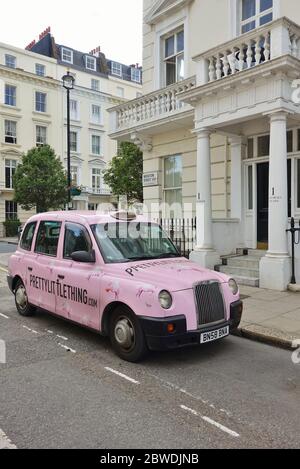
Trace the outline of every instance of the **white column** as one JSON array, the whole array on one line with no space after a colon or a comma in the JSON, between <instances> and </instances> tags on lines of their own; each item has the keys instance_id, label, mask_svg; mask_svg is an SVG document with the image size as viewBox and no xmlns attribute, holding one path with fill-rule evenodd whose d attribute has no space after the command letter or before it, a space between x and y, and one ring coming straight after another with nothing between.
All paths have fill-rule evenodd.
<instances>
[{"instance_id":1,"label":"white column","mask_svg":"<svg viewBox=\"0 0 300 469\"><path fill-rule=\"evenodd\" d=\"M269 248L266 256L261 260L260 269L260 284L262 288L268 288L282 291L286 289L290 281L291 273L291 269L290 260L288 252L288 237L286 231L288 227L288 193L287 170L287 140L286 136L287 128L287 114L283 112L278 112L270 115L270 155L269 178Z\"/></svg>"},{"instance_id":2,"label":"white column","mask_svg":"<svg viewBox=\"0 0 300 469\"><path fill-rule=\"evenodd\" d=\"M231 218L242 220L242 137L237 137L235 138L230 138L229 142L231 146Z\"/></svg>"},{"instance_id":3,"label":"white column","mask_svg":"<svg viewBox=\"0 0 300 469\"><path fill-rule=\"evenodd\" d=\"M207 268L213 269L220 261L219 255L217 253L213 248L212 206L211 197L211 169L210 146L210 131L202 129L195 132L197 135L197 162L196 177L197 181L196 185L197 191L196 212L197 222L196 246L190 257L194 261Z\"/></svg>"}]
</instances>

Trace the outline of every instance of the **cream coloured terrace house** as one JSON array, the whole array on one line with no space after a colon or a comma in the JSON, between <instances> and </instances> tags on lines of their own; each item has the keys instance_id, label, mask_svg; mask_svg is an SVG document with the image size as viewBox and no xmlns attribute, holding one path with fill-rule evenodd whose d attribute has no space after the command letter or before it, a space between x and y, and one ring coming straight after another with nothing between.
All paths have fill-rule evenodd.
<instances>
[{"instance_id":1,"label":"cream coloured terrace house","mask_svg":"<svg viewBox=\"0 0 300 469\"><path fill-rule=\"evenodd\" d=\"M23 223L34 213L24 210L14 202L13 176L23 154L33 147L49 144L60 158L65 168L67 168L67 113L66 92L62 85L62 77L68 69L75 79L75 86L70 95L71 141L71 173L73 186L81 188L81 195L73 198L73 207L81 210L96 209L99 204L113 201L110 189L104 184L103 173L110 161L117 154L117 143L108 137L109 119L108 108L135 98L141 92L142 70L136 65L129 66L107 59L99 48L86 53L67 46L57 44L49 28L39 35L38 41L32 41L25 50L6 44L0 43L0 238L5 235L3 222L12 219L18 219Z\"/></svg>"},{"instance_id":2,"label":"cream coloured terrace house","mask_svg":"<svg viewBox=\"0 0 300 469\"><path fill-rule=\"evenodd\" d=\"M220 256L249 252L247 256L227 260L220 270L233 274L242 282L276 290L286 289L291 277L290 239L286 231L291 216L300 217L300 95L296 80L300 77L300 2L292 0L144 0L143 97L111 109L111 136L121 141L131 139L140 145L144 152L144 194L147 205L179 201L183 207L190 203L197 218L196 238L191 258L204 266L212 268L221 263ZM300 282L300 248L296 247L296 276ZM177 216L165 210L161 217Z\"/></svg>"}]
</instances>

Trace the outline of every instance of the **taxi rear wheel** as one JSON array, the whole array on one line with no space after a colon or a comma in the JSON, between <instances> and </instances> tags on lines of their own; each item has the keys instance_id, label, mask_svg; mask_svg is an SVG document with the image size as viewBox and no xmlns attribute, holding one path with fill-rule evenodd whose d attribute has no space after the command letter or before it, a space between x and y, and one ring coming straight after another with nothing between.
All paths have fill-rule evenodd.
<instances>
[{"instance_id":1,"label":"taxi rear wheel","mask_svg":"<svg viewBox=\"0 0 300 469\"><path fill-rule=\"evenodd\" d=\"M140 324L133 312L125 307L118 307L112 314L110 325L110 339L113 347L118 356L127 361L132 362L140 361L146 354L148 350L144 334Z\"/></svg>"},{"instance_id":2,"label":"taxi rear wheel","mask_svg":"<svg viewBox=\"0 0 300 469\"><path fill-rule=\"evenodd\" d=\"M35 311L35 307L29 304L26 289L22 281L18 280L14 290L15 296L15 301L16 307L20 315L25 316L30 316L34 315Z\"/></svg>"}]
</instances>

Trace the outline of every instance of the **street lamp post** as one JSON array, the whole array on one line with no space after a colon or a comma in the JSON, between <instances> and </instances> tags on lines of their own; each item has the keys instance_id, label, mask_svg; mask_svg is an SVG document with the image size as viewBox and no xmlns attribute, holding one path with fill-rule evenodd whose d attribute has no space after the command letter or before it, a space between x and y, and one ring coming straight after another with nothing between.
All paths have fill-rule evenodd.
<instances>
[{"instance_id":1,"label":"street lamp post","mask_svg":"<svg viewBox=\"0 0 300 469\"><path fill-rule=\"evenodd\" d=\"M71 75L69 71L67 71L67 74L62 77L63 85L63 86L67 91L67 164L68 186L68 208L70 208L71 200L71 161L70 138L70 91L75 88L74 87L75 78Z\"/></svg>"}]
</instances>

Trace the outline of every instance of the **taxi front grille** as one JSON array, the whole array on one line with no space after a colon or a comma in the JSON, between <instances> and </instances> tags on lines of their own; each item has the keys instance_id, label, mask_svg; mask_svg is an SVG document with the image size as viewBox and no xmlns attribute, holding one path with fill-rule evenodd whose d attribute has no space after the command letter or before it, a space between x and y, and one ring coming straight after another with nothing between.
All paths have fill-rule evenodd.
<instances>
[{"instance_id":1,"label":"taxi front grille","mask_svg":"<svg viewBox=\"0 0 300 469\"><path fill-rule=\"evenodd\" d=\"M198 317L198 322L199 326L212 323L223 321L225 318L225 310L223 298L220 285L217 281L205 281L207 282L202 282L194 286L194 291L196 304L196 308Z\"/></svg>"}]
</instances>

